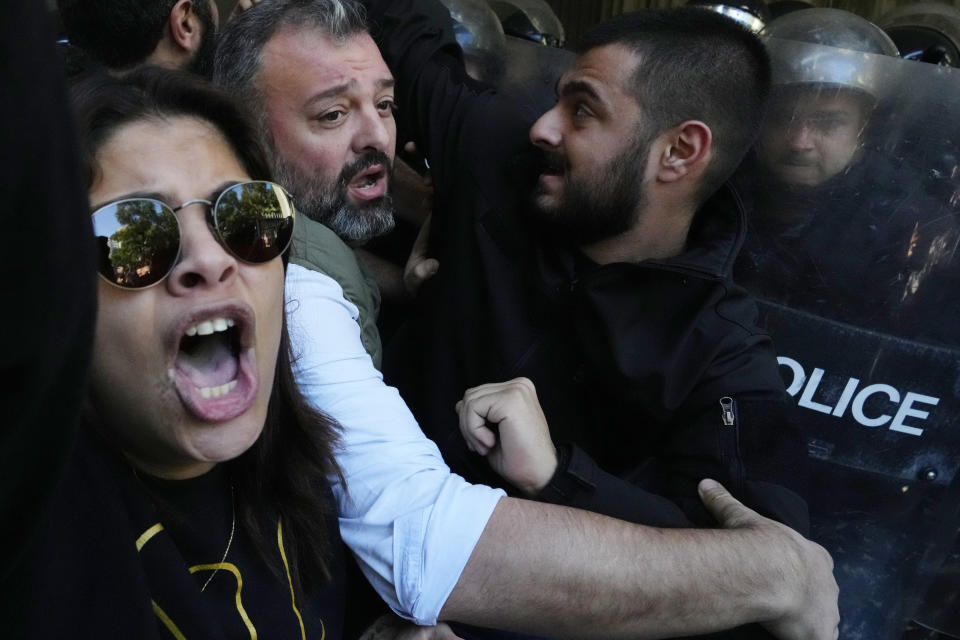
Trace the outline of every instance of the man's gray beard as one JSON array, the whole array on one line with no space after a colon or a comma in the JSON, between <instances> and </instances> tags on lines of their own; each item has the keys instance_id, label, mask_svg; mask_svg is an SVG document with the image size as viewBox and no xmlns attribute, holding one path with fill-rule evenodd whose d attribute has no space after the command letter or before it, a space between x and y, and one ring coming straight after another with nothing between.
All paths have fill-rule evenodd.
<instances>
[{"instance_id":1,"label":"man's gray beard","mask_svg":"<svg viewBox=\"0 0 960 640\"><path fill-rule=\"evenodd\" d=\"M303 175L300 171L281 160L274 154L274 179L292 194L297 211L311 219L326 225L348 244L362 244L373 238L389 233L395 227L393 199L389 194L361 205L353 205L347 198L345 189L339 191L337 183L327 184Z\"/></svg>"}]
</instances>

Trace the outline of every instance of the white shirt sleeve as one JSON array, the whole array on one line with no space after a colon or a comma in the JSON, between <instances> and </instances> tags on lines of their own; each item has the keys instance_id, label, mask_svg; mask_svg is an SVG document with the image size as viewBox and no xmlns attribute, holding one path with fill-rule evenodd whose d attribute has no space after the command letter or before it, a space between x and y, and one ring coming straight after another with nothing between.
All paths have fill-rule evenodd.
<instances>
[{"instance_id":1,"label":"white shirt sleeve","mask_svg":"<svg viewBox=\"0 0 960 640\"><path fill-rule=\"evenodd\" d=\"M497 502L505 493L482 485L472 485L450 471L435 444L424 435L396 389L386 385L361 344L357 307L344 298L340 284L323 274L292 264L288 265L285 292L288 323L295 358L294 371L302 391L313 406L335 419L343 427L342 442L335 455L346 480L346 488L336 480L332 486L338 505L341 536L356 556L366 577L396 613L419 624L435 624L442 607L458 579Z\"/></svg>"}]
</instances>

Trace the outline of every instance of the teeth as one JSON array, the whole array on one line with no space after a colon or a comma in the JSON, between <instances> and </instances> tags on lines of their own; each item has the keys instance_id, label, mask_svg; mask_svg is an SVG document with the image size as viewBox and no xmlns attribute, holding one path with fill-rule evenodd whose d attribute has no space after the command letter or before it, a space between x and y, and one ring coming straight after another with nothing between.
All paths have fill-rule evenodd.
<instances>
[{"instance_id":1,"label":"teeth","mask_svg":"<svg viewBox=\"0 0 960 640\"><path fill-rule=\"evenodd\" d=\"M197 335L210 335L216 332L222 332L235 326L236 320L220 317L203 321L187 328L184 332L186 336L191 337Z\"/></svg>"},{"instance_id":2,"label":"teeth","mask_svg":"<svg viewBox=\"0 0 960 640\"><path fill-rule=\"evenodd\" d=\"M237 380L233 380L217 387L211 387L197 388L197 390L203 399L218 398L228 394L237 386Z\"/></svg>"}]
</instances>

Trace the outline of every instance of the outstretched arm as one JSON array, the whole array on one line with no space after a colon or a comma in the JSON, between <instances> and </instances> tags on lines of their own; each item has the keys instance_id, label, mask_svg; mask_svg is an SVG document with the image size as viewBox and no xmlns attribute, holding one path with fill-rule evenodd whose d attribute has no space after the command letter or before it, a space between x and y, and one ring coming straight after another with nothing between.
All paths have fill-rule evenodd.
<instances>
[{"instance_id":1,"label":"outstretched arm","mask_svg":"<svg viewBox=\"0 0 960 640\"><path fill-rule=\"evenodd\" d=\"M507 498L500 501L440 616L444 618L559 637L607 637L662 638L710 632L759 621L780 639L833 640L838 634L837 586L832 574L832 560L826 551L787 527L762 517L740 504L715 482L704 481L699 489L705 504L724 526L722 530L661 530L640 526L573 509Z\"/></svg>"},{"instance_id":2,"label":"outstretched arm","mask_svg":"<svg viewBox=\"0 0 960 640\"><path fill-rule=\"evenodd\" d=\"M784 638L833 638L824 630L837 617L835 584L826 552L789 530L734 504L721 521L736 529L701 531L651 529L569 508L506 498L486 487L468 484L448 470L434 444L425 438L394 389L386 387L361 346L355 308L344 300L339 286L324 275L291 264L287 277L289 325L297 352L297 379L312 402L344 424L344 445L337 455L347 483L335 486L342 535L357 555L367 577L398 614L424 624L434 624L439 617L482 625L546 633L552 637L662 637L730 627L753 621L765 621Z\"/></svg>"}]
</instances>

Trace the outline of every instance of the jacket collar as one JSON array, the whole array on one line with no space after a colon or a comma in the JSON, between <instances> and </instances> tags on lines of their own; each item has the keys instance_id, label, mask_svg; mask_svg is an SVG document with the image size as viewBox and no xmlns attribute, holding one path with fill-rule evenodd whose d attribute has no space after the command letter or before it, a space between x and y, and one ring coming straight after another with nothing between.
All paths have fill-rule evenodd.
<instances>
[{"instance_id":1,"label":"jacket collar","mask_svg":"<svg viewBox=\"0 0 960 640\"><path fill-rule=\"evenodd\" d=\"M557 292L566 289L571 282L586 282L620 273L628 273L637 269L660 268L687 274L693 277L721 280L732 278L732 268L746 234L745 210L739 195L732 185L725 184L707 200L695 214L688 237L687 246L681 254L670 258L632 263L621 262L599 266L573 246L558 242L554 239L541 237L536 250L539 278L549 291Z\"/></svg>"},{"instance_id":2,"label":"jacket collar","mask_svg":"<svg viewBox=\"0 0 960 640\"><path fill-rule=\"evenodd\" d=\"M732 186L725 183L719 190L707 199L694 216L688 236L686 249L679 255L664 259L644 261L640 264L658 265L713 278L731 278L733 264L744 240L746 227L744 209L740 196Z\"/></svg>"}]
</instances>

